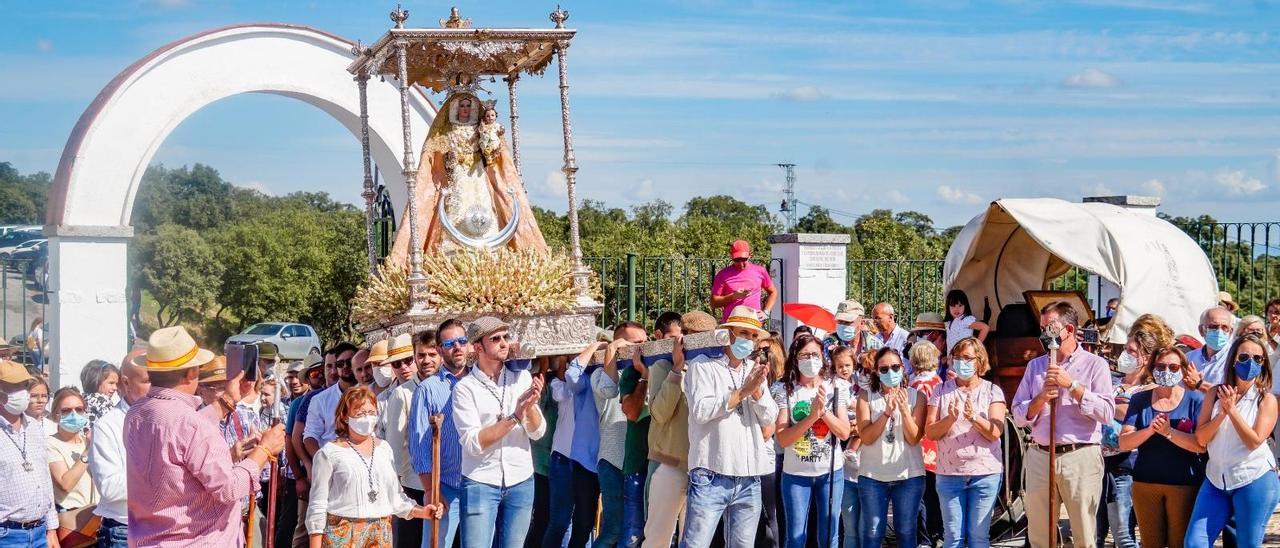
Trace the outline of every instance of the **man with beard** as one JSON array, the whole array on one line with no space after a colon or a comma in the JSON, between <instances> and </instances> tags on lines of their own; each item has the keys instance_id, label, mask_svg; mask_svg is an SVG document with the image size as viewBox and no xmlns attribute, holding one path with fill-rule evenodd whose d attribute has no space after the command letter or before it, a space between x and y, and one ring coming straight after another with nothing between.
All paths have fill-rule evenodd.
<instances>
[{"instance_id":1,"label":"man with beard","mask_svg":"<svg viewBox=\"0 0 1280 548\"><path fill-rule=\"evenodd\" d=\"M305 514L309 491L309 479L311 460L303 442L303 434L311 401L326 388L326 372L328 368L323 357L318 353L312 352L303 360L304 368L302 375L307 381L309 390L291 403L286 422L286 432L289 438L286 454L286 465L282 471L286 478L284 492L293 494L296 499L294 527L286 529L282 527L277 528L275 545L283 547L291 545L297 547L306 546L309 537L305 525Z\"/></svg>"},{"instance_id":2,"label":"man with beard","mask_svg":"<svg viewBox=\"0 0 1280 548\"><path fill-rule=\"evenodd\" d=\"M414 338L414 359L416 364L419 383L426 379L435 375L440 368L441 360L440 350L436 342L436 331L430 330L418 333Z\"/></svg>"},{"instance_id":3,"label":"man with beard","mask_svg":"<svg viewBox=\"0 0 1280 548\"><path fill-rule=\"evenodd\" d=\"M431 438L433 434L430 416L442 414L439 471L441 501L446 505L439 527L439 546L451 547L461 519L462 454L458 432L454 424L452 401L454 386L468 374L471 346L463 324L455 319L449 319L440 324L435 334L435 340L443 362L437 373L420 383L413 395L408 417L408 445L413 467L425 489L432 484L433 459ZM431 545L428 535L420 541L423 548Z\"/></svg>"},{"instance_id":4,"label":"man with beard","mask_svg":"<svg viewBox=\"0 0 1280 548\"><path fill-rule=\"evenodd\" d=\"M338 375L336 384L330 386L313 397L308 410L303 436L303 442L309 458L314 456L323 445L336 438L334 423L337 405L342 393L359 384L353 368L353 358L359 349L351 342L340 342L333 348L334 368Z\"/></svg>"}]
</instances>

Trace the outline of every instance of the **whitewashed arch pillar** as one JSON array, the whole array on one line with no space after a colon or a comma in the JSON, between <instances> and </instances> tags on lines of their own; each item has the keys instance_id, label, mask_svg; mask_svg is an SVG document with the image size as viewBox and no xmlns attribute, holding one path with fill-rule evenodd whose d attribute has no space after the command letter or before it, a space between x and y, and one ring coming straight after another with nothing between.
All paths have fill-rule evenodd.
<instances>
[{"instance_id":1,"label":"whitewashed arch pillar","mask_svg":"<svg viewBox=\"0 0 1280 548\"><path fill-rule=\"evenodd\" d=\"M346 68L354 58L351 41L309 27L279 24L250 24L212 30L165 45L121 72L99 94L82 115L67 142L54 181L45 230L50 239L50 300L46 325L51 331L52 380L56 387L77 383L80 369L89 359L104 358L116 363L127 351L127 243L133 232L129 223L138 185L155 152L172 130L191 114L220 99L243 93L270 93L298 99L327 112L353 133L352 174L359 174L360 112L358 88ZM400 173L403 148L399 96L395 83L373 80L368 87L371 154L383 173ZM410 100L413 135L425 135L435 111L425 94L416 91ZM387 185L398 211L406 203L404 187ZM352 189L363 188L360 176L352 177ZM280 158L281 162L306 162L307 158Z\"/></svg>"}]
</instances>

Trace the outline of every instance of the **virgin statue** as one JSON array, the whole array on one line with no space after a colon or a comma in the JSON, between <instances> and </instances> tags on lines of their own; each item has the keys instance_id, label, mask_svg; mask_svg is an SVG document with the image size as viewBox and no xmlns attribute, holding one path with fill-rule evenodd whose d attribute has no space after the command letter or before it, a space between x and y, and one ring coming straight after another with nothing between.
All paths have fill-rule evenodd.
<instances>
[{"instance_id":1,"label":"virgin statue","mask_svg":"<svg viewBox=\"0 0 1280 548\"><path fill-rule=\"evenodd\" d=\"M482 103L472 92L452 92L439 110L432 124L423 147L416 182L418 228L423 231L423 251L439 250L449 252L468 247L483 247L482 242L499 243L507 248L548 250L537 225L520 177L517 173L504 138L505 129L497 122L497 114L492 101ZM405 215L402 219L389 260L403 265L408 255L410 234ZM445 218L438 218L442 209ZM515 227L508 226L514 218Z\"/></svg>"}]
</instances>

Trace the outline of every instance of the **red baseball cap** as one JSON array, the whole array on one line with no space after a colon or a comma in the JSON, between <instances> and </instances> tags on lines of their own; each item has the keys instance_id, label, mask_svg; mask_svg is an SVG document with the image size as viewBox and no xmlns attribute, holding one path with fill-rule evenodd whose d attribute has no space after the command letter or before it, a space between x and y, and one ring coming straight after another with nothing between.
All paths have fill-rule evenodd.
<instances>
[{"instance_id":1,"label":"red baseball cap","mask_svg":"<svg viewBox=\"0 0 1280 548\"><path fill-rule=\"evenodd\" d=\"M750 258L751 254L750 244L744 240L736 240L731 245L731 259L739 259Z\"/></svg>"}]
</instances>

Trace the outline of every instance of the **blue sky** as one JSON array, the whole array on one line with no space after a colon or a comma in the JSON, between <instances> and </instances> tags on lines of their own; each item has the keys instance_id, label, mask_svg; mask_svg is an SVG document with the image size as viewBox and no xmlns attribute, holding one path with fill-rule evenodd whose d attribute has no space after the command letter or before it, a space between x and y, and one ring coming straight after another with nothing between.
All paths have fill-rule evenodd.
<instances>
[{"instance_id":1,"label":"blue sky","mask_svg":"<svg viewBox=\"0 0 1280 548\"><path fill-rule=\"evenodd\" d=\"M579 161L579 196L623 206L663 197L680 207L690 196L724 193L777 210L783 178L777 162L796 162L800 200L834 208L842 222L875 208L914 209L931 215L940 226L963 223L993 198L1157 193L1170 214L1208 214L1231 221L1277 220L1280 186L1280 2L1183 2L1171 0L800 2L694 0L665 2L566 2L578 35L570 55L573 113ZM0 157L24 171L53 171L72 125L101 87L132 61L173 40L216 26L257 21L300 23L368 42L385 32L392 3L168 0L134 0L114 2L8 2L3 9L8 28L0 37L0 120ZM359 144L341 125L310 105L277 96L245 95L218 102L185 120L163 145L155 159L169 166L201 162L214 165L232 182L274 194L319 189L354 204L360 192ZM534 203L561 211L566 207L559 177L558 104L554 78L526 78L520 88L525 182ZM476 26L547 27L554 2L457 2ZM409 1L410 26L428 26L447 14L449 3Z\"/></svg>"}]
</instances>

